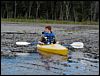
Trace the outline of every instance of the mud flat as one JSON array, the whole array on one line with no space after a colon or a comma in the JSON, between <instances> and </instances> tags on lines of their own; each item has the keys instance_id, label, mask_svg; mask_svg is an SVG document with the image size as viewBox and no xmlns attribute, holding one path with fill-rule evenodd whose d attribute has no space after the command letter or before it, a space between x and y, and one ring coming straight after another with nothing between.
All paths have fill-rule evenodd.
<instances>
[{"instance_id":1,"label":"mud flat","mask_svg":"<svg viewBox=\"0 0 100 76\"><path fill-rule=\"evenodd\" d=\"M86 55L89 57L99 58L99 25L74 25L58 24L48 24L52 26L53 30L54 31L56 35L56 39L60 42L62 42L64 44L71 44L73 42L80 41L84 43L84 48L82 49L70 49L74 51L77 50L81 51L88 54ZM22 32L35 33L33 32L40 34L42 34L40 33L44 30L44 26L47 24L22 24L6 23L1 23L1 32ZM32 37L30 36L28 37L29 38L31 37L32 40ZM38 39L40 36L39 34Z\"/></svg>"}]
</instances>

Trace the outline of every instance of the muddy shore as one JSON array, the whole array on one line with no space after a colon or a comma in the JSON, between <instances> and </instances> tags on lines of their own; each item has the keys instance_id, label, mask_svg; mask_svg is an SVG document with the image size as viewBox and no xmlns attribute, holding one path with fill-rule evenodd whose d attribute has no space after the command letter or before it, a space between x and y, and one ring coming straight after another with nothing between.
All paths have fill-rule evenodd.
<instances>
[{"instance_id":1,"label":"muddy shore","mask_svg":"<svg viewBox=\"0 0 100 76\"><path fill-rule=\"evenodd\" d=\"M95 58L99 58L99 25L73 25L57 24L49 24L52 26L53 30L54 31L56 35L56 39L60 42L62 42L64 44L71 44L73 42L79 41L84 43L84 48L82 49L70 49L73 51L77 51L77 50L81 51L85 53L87 53L87 54L86 56ZM10 23L9 24L7 23L1 23L1 32L24 32L22 31L26 32L31 33L37 32L35 33L41 34L41 33L44 29L45 24L16 24L12 23L14 24Z\"/></svg>"}]
</instances>

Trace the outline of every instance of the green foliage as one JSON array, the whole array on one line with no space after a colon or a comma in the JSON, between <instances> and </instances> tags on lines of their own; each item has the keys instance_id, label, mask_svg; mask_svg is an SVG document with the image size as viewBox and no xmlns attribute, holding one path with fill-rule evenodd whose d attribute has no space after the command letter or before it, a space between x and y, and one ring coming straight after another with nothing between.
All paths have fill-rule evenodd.
<instances>
[{"instance_id":1,"label":"green foliage","mask_svg":"<svg viewBox=\"0 0 100 76\"><path fill-rule=\"evenodd\" d=\"M67 21L57 20L53 20L39 19L35 20L37 19L16 19L12 18L6 19L2 18L1 21L1 22L12 23L40 23L53 24L76 24L89 25L99 25L99 22L91 21L92 22L89 21L79 22Z\"/></svg>"},{"instance_id":2,"label":"green foliage","mask_svg":"<svg viewBox=\"0 0 100 76\"><path fill-rule=\"evenodd\" d=\"M19 20L15 20L19 22L20 20L21 19L40 19L40 22L45 22L50 23L48 22L55 23L55 22L50 20L57 20L56 22L59 23L68 23L68 21L77 22L95 21L98 21L99 19L99 2L97 1L1 1L1 18L15 18L19 19ZM57 22L59 20L66 20L62 22L62 21ZM22 20L20 21L24 22ZM51 21L46 21L49 20Z\"/></svg>"}]
</instances>

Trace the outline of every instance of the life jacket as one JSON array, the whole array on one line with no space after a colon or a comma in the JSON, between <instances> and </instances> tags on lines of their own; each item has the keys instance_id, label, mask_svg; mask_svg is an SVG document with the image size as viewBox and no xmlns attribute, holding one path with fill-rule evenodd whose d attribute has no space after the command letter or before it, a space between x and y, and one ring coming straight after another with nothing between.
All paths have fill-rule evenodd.
<instances>
[{"instance_id":1,"label":"life jacket","mask_svg":"<svg viewBox=\"0 0 100 76\"><path fill-rule=\"evenodd\" d=\"M43 35L45 39L45 43L48 44L54 43L53 42L55 38L55 34L52 32L50 33L46 32L42 32Z\"/></svg>"}]
</instances>

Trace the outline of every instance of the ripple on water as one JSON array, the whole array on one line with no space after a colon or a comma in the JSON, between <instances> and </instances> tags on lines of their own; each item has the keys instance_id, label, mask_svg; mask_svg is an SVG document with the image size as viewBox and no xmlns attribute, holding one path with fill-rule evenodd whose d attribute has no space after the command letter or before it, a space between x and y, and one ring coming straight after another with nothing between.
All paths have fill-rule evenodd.
<instances>
[{"instance_id":1,"label":"ripple on water","mask_svg":"<svg viewBox=\"0 0 100 76\"><path fill-rule=\"evenodd\" d=\"M81 54L83 53L79 53L78 51L77 55L81 55L82 56L76 56L76 58L75 57L75 53L73 53L71 54L72 58L70 59L69 60L61 56L57 55L50 55L50 57L48 53L48 57L42 57L44 56L37 53L33 53L29 55L24 56L8 57L2 57L1 60L1 74L4 75L46 75L44 74L49 75L87 75L87 74L89 75L94 74L92 75L97 74L99 74L99 64L98 62L96 63L91 62L87 60L81 60L83 59L79 60L77 58L79 57L79 58L83 56L85 56Z\"/></svg>"}]
</instances>

